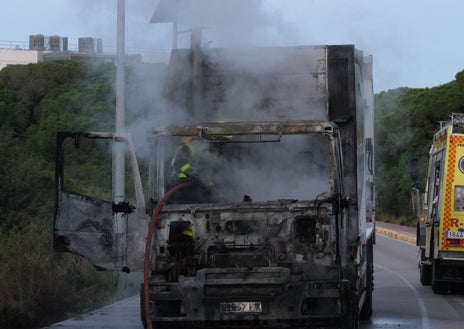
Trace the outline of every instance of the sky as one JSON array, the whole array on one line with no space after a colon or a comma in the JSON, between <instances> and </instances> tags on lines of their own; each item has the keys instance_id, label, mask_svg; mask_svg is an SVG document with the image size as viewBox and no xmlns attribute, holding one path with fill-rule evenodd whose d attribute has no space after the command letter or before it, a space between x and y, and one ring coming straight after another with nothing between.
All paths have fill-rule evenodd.
<instances>
[{"instance_id":1,"label":"sky","mask_svg":"<svg viewBox=\"0 0 464 329\"><path fill-rule=\"evenodd\" d=\"M464 27L464 1L460 0L185 0L190 2L178 15L179 47L189 47L189 29L201 26L203 31L202 42L207 47L254 46L320 45L353 44L366 55L372 55L374 63L374 91L379 92L401 87L418 88L434 87L454 80L456 73L464 69L464 45L462 34ZM27 49L29 35L42 34L46 36L57 35L68 38L70 50L76 50L79 37L102 38L105 52L116 52L117 0L0 0L2 11L0 23L0 48L20 46ZM126 0L126 48L128 53L156 54L160 52L169 53L172 42L172 23L149 24L150 19L159 0Z\"/></svg>"}]
</instances>

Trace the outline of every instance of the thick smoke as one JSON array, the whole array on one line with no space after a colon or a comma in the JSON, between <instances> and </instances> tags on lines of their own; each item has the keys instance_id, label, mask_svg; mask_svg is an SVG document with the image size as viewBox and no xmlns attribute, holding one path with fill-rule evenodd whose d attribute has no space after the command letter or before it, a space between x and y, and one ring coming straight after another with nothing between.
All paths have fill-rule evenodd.
<instances>
[{"instance_id":1,"label":"thick smoke","mask_svg":"<svg viewBox=\"0 0 464 329\"><path fill-rule=\"evenodd\" d=\"M189 9L179 13L179 27L207 27L202 30L201 75L198 90L192 88L192 59L190 49L180 49L173 54L163 90L151 94L156 96L150 106L145 107L139 120L127 129L143 137L149 128L170 124L233 121L273 121L310 119L326 120L326 98L324 82L326 72L319 72L321 59L325 59L324 47L286 49L272 41L277 34L290 32L276 16L267 14L263 9L263 1L233 1L191 0ZM279 142L263 143L225 143L220 149L213 143L195 144L199 179L210 185L216 200L240 202L244 195L249 195L255 201L283 199L312 199L329 190L329 159L327 139L323 136L284 136ZM200 96L200 104L192 105L195 92ZM166 163L170 162L175 146L167 156ZM273 46L268 49L261 46ZM149 154L144 151L138 154Z\"/></svg>"},{"instance_id":2,"label":"thick smoke","mask_svg":"<svg viewBox=\"0 0 464 329\"><path fill-rule=\"evenodd\" d=\"M319 86L320 78L318 72L318 59L325 58L323 47L286 49L273 47L269 48L249 49L239 48L223 50L215 49L203 51L203 107L207 112L200 112L201 117L209 121L277 121L310 119L327 120L325 90ZM244 144L239 147L233 144L226 144L218 160L218 153L209 153L209 163L220 170L210 170L209 166L201 166L199 176L205 176L205 181L212 181L213 189L221 199L228 201L240 201L244 195L249 195L254 201L261 201L281 199L312 199L329 190L329 160L327 139L322 136L285 136L281 142L271 143ZM233 153L238 147L241 152Z\"/></svg>"},{"instance_id":3,"label":"thick smoke","mask_svg":"<svg viewBox=\"0 0 464 329\"><path fill-rule=\"evenodd\" d=\"M179 47L184 49L177 50L177 62L171 62L169 69L161 64L154 67L149 64L133 65L128 77L127 98L127 131L134 135L138 154L141 158L148 157L150 144L148 138L155 127L192 122L211 121L265 121L313 119L325 120L327 99L321 82L324 72L318 72L319 59L324 57L323 48L294 49L275 48L294 42L295 29L284 22L277 12L268 12L263 0L190 0L185 8L178 13ZM210 155L209 163L220 169L219 174L207 178L217 186L225 187L219 194L230 200L239 201L244 193L260 201L279 198L313 198L328 189L328 172L321 173L315 163L323 158L326 169L328 164L327 144L325 140L312 143L306 139L285 137L280 143L248 144L244 153L236 158L222 157L216 152L205 153ZM140 48L170 47L171 43L170 37L155 35L171 24L148 24L158 2L126 0L126 45L133 45L140 40ZM87 14L89 25L95 16L104 17L100 22L101 37L115 43L116 5L108 2L85 1L81 11ZM201 28L202 65L203 71L200 109L192 108L191 87L192 73L190 47L191 30ZM148 34L153 34L153 39L161 43L141 44ZM319 181L309 182L306 177L322 177ZM224 146L224 151L235 148L236 144ZM274 47L268 50L255 47Z\"/></svg>"},{"instance_id":4,"label":"thick smoke","mask_svg":"<svg viewBox=\"0 0 464 329\"><path fill-rule=\"evenodd\" d=\"M179 13L179 28L186 30L193 28L202 28L204 42L204 46L215 47L243 47L272 46L286 44L290 42L295 42L296 31L294 27L285 23L280 15L276 12L271 12L265 8L265 0L190 0L188 9ZM188 38L180 37L181 44L188 46Z\"/></svg>"},{"instance_id":5,"label":"thick smoke","mask_svg":"<svg viewBox=\"0 0 464 329\"><path fill-rule=\"evenodd\" d=\"M191 203L202 202L242 202L247 195L254 201L264 201L284 199L295 199L304 200L328 197L330 189L330 161L328 137L320 135L291 136L259 136L268 142L253 143L252 137L241 138L239 143L237 137L232 137L228 143L218 143L216 139L195 139L190 147L192 153L189 157L189 162L193 169L194 183L204 187L201 191L206 195L193 195L189 198L184 198L181 202ZM165 148L165 169L166 181L170 182L171 168L169 162L174 156L174 146ZM178 184L173 181L170 185Z\"/></svg>"},{"instance_id":6,"label":"thick smoke","mask_svg":"<svg viewBox=\"0 0 464 329\"><path fill-rule=\"evenodd\" d=\"M325 79L325 72L318 72L318 60L325 58L324 48L320 47L306 48L287 48L274 47L268 48L228 49L224 51L205 51L204 65L207 69L204 76L205 92L205 106L212 108L217 114L218 120L237 121L244 119L258 121L301 119L326 120L326 97L324 86L320 85L321 79Z\"/></svg>"},{"instance_id":7,"label":"thick smoke","mask_svg":"<svg viewBox=\"0 0 464 329\"><path fill-rule=\"evenodd\" d=\"M268 69L274 65L283 66L288 59L272 55L264 65L259 66L263 59L254 57L251 61L241 61L243 48L248 48L266 45L276 45L275 40L283 40L292 35L291 30L283 24L277 14L269 14L263 7L264 2L260 0L227 0L223 1L205 0L190 0L178 14L179 48L189 49L192 29L201 28L202 34L201 44L203 49L222 47L242 47L234 52L229 53L220 65L221 69L227 69L223 74L232 78L223 81L222 91L228 99L234 99L234 104L227 101L223 102L222 107L215 109L217 117L209 120L241 120L245 115L250 119L264 119L252 114L258 113L251 108L258 104L265 104L273 99L260 97L253 89L256 81L263 85L259 89L283 93L276 85L276 81L263 77ZM179 102L179 98L186 98L191 77L189 73L192 69L190 60L186 59L169 68L170 72L158 66L158 71L147 71L146 67L134 70L134 80L139 79L144 81L144 85L139 83L135 93L128 91L128 102L127 109L129 121L127 130L136 135L136 139L141 155L148 153L146 136L152 131L153 127L192 121L192 112L188 104ZM159 32L172 24L147 24L159 1L144 1L135 5L132 0L126 0L126 38L126 44L134 45L132 38L152 33L154 40L159 40ZM174 76L179 86L178 94L165 97L168 87L164 86L168 74ZM159 44L139 45L143 47L171 47L171 41L168 37ZM86 11L93 7L97 12L105 11L104 5L89 2ZM145 100L139 95L142 89L146 89ZM203 60L216 62L213 53L212 58ZM145 22L143 31L140 22ZM297 99L287 99L294 103ZM116 8L105 8L110 11ZM230 110L228 106L235 106ZM186 56L191 56L187 51Z\"/></svg>"},{"instance_id":8,"label":"thick smoke","mask_svg":"<svg viewBox=\"0 0 464 329\"><path fill-rule=\"evenodd\" d=\"M212 182L211 187L219 201L240 202L246 194L254 201L263 201L283 199L314 199L318 196L328 192L330 176L329 167L329 147L327 138L323 136L283 136L279 142L256 143L238 145L234 144L226 144L220 155L209 147L208 152L203 151L199 156L204 156L208 158L207 166L201 167L199 177L207 182Z\"/></svg>"},{"instance_id":9,"label":"thick smoke","mask_svg":"<svg viewBox=\"0 0 464 329\"><path fill-rule=\"evenodd\" d=\"M191 30L198 28L202 30L202 48L233 47L240 47L273 46L286 44L295 38L296 32L293 26L285 23L277 12L271 12L267 9L263 0L184 0L185 5L179 11L177 20L179 33L178 38L180 48L190 48ZM126 0L126 51L130 54L152 55L159 59L160 52L163 48L167 58L172 44L172 23L149 24L149 21L159 2L155 0ZM147 68L136 69L135 74L139 74L139 78L144 80L147 84L145 97L149 99L152 108L149 110L139 104L141 97L129 99L127 108L129 123L135 128L130 130L140 132L140 127L132 124L134 118L141 117L140 124L147 127L150 121L157 126L173 123L188 115L184 109L178 107L176 103L167 103L163 96L163 86L166 75L164 71L156 72L149 78L146 73ZM89 35L81 35L102 38L105 52L115 52L116 45L117 1L103 1L81 0L78 4L70 1L73 11L80 12L81 24L88 27ZM235 97L235 93L242 93L238 85L232 85L227 91L231 97ZM240 53L231 63L240 66ZM190 67L178 68L178 72L188 72ZM251 66L259 64L259 58ZM252 103L253 99L248 102L244 96L245 103ZM248 66L241 69L247 71Z\"/></svg>"},{"instance_id":10,"label":"thick smoke","mask_svg":"<svg viewBox=\"0 0 464 329\"><path fill-rule=\"evenodd\" d=\"M197 28L201 28L203 32L203 47L246 47L296 43L299 34L294 26L285 22L279 14L268 9L264 0L185 0L177 15L179 47L186 48L190 46L190 30ZM128 53L142 53L143 55L157 53L162 50L169 51L172 45L172 23L148 24L159 2L158 0L125 0L126 10L125 14L126 28L126 45ZM106 51L116 51L116 41L117 1L108 1L81 0L77 2L72 0L67 0L71 10L78 18L84 32L86 28L88 35L80 35L79 37L91 36L103 39L103 44Z\"/></svg>"}]
</instances>

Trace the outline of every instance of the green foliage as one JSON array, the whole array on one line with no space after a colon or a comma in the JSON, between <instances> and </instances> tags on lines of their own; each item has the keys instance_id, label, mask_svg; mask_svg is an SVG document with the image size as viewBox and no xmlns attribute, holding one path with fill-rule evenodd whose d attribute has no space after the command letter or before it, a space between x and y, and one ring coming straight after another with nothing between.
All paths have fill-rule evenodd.
<instances>
[{"instance_id":1,"label":"green foliage","mask_svg":"<svg viewBox=\"0 0 464 329\"><path fill-rule=\"evenodd\" d=\"M380 217L410 218L410 222L414 223L415 219L412 213L410 192L412 183L409 174L409 160L414 156L428 153L433 135L439 127L439 121L446 121L452 112L464 112L464 70L456 74L456 80L438 87L421 89L401 88L380 93L375 95L375 110L376 114L375 123L376 143L377 207ZM420 183L425 182L425 177L422 177Z\"/></svg>"},{"instance_id":2,"label":"green foliage","mask_svg":"<svg viewBox=\"0 0 464 329\"><path fill-rule=\"evenodd\" d=\"M83 138L79 141L79 147L75 148L75 141L72 139L67 139L64 144L65 163L64 164L64 185L67 190L93 197L106 200L111 200L112 195L111 191L112 187L112 159L110 151L111 144L108 141L94 140Z\"/></svg>"},{"instance_id":3,"label":"green foliage","mask_svg":"<svg viewBox=\"0 0 464 329\"><path fill-rule=\"evenodd\" d=\"M10 66L0 71L0 175L0 214L0 262L2 266L0 273L0 328L34 328L63 317L69 313L80 312L100 305L114 286L115 278L113 274L98 272L90 265L79 257L66 254L52 253L53 221L55 140L57 131L79 131L112 130L114 113L114 95L112 84L115 68L109 64L93 67L88 64L69 61ZM85 178L87 167L77 163L70 169ZM96 156L103 152L93 148L88 157ZM95 161L88 164L97 172L99 163Z\"/></svg>"},{"instance_id":4,"label":"green foliage","mask_svg":"<svg viewBox=\"0 0 464 329\"><path fill-rule=\"evenodd\" d=\"M31 328L43 325L52 320L57 320L65 314L73 312L82 312L99 305L110 290L111 281L106 273L98 273L87 263L75 256L52 253L51 239L52 233L52 227L50 222L43 222L38 218L33 218L33 221L0 234L0 260L3 265L0 275L0 290L2 294L2 300L0 300L0 309L3 314L0 318L0 327L5 328Z\"/></svg>"},{"instance_id":5,"label":"green foliage","mask_svg":"<svg viewBox=\"0 0 464 329\"><path fill-rule=\"evenodd\" d=\"M115 79L115 68L111 63L94 66L82 62L66 61L57 61L35 64L9 66L0 71L0 185L0 262L2 266L0 273L0 328L36 328L69 315L96 308L111 294L115 293L118 278L114 274L96 271L90 264L78 256L54 253L52 246L56 132L61 131L113 131L115 99L113 87ZM79 152L74 152L74 143L65 146L71 155L66 158L65 185L75 191L101 198L111 199L111 156L108 143L81 142ZM128 70L128 98L134 114L128 117L128 121L139 120L147 116L153 107L154 100L161 87L151 84L156 73L165 67L141 65L138 69ZM125 293L117 292L119 298Z\"/></svg>"}]
</instances>

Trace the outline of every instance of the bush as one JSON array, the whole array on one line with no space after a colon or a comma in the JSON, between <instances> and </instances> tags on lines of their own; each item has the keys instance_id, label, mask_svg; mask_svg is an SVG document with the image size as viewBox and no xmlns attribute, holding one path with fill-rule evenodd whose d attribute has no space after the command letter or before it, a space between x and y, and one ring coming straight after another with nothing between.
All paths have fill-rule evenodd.
<instances>
[{"instance_id":1,"label":"bush","mask_svg":"<svg viewBox=\"0 0 464 329\"><path fill-rule=\"evenodd\" d=\"M0 289L2 297L0 304L2 328L34 328L58 320L69 314L83 312L102 305L115 285L115 277L112 273L98 272L89 264L77 256L66 254L57 254L52 252L52 234L51 223L45 223L36 219L23 227L17 227L7 233L2 233L0 237L0 262L4 265L0 274Z\"/></svg>"},{"instance_id":2,"label":"bush","mask_svg":"<svg viewBox=\"0 0 464 329\"><path fill-rule=\"evenodd\" d=\"M96 130L97 123L91 120L91 113L101 117L104 113L111 114L113 110L113 98L110 77L115 67L106 65L95 68L83 63L66 61L62 62L48 62L30 65L9 66L0 72L0 169L0 211L2 215L0 223L0 262L2 266L0 273L0 328L34 328L63 318L72 313L79 313L100 306L115 288L116 278L114 274L96 271L93 266L77 256L66 254L55 254L52 249L53 229L52 217L53 211L55 137L58 130Z\"/></svg>"}]
</instances>

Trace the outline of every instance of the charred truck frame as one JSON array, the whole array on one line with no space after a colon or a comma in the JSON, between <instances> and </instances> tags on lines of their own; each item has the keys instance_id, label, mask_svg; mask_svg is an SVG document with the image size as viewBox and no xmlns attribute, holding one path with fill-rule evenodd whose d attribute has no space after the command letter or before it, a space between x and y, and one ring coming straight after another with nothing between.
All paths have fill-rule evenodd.
<instances>
[{"instance_id":1,"label":"charred truck frame","mask_svg":"<svg viewBox=\"0 0 464 329\"><path fill-rule=\"evenodd\" d=\"M188 109L189 116L185 123L153 129L147 173L141 175L130 136L107 133L62 133L58 135L57 148L55 235L55 249L82 255L98 267L106 270L145 271L146 277L141 299L148 302L148 314L142 306L142 320L146 326L161 328L259 327L276 328L356 328L360 318L370 318L372 311L373 272L373 245L375 241L374 153L372 59L349 45L243 49L179 49L172 52L165 93L173 106L171 110ZM70 191L66 187L64 168L66 144L89 138L126 142L132 170L135 201L117 204ZM195 179L180 187L170 165L177 149L187 139L194 154ZM124 230L114 224L113 216L120 214L128 219ZM252 88L256 98L244 105L245 93Z\"/></svg>"}]
</instances>

